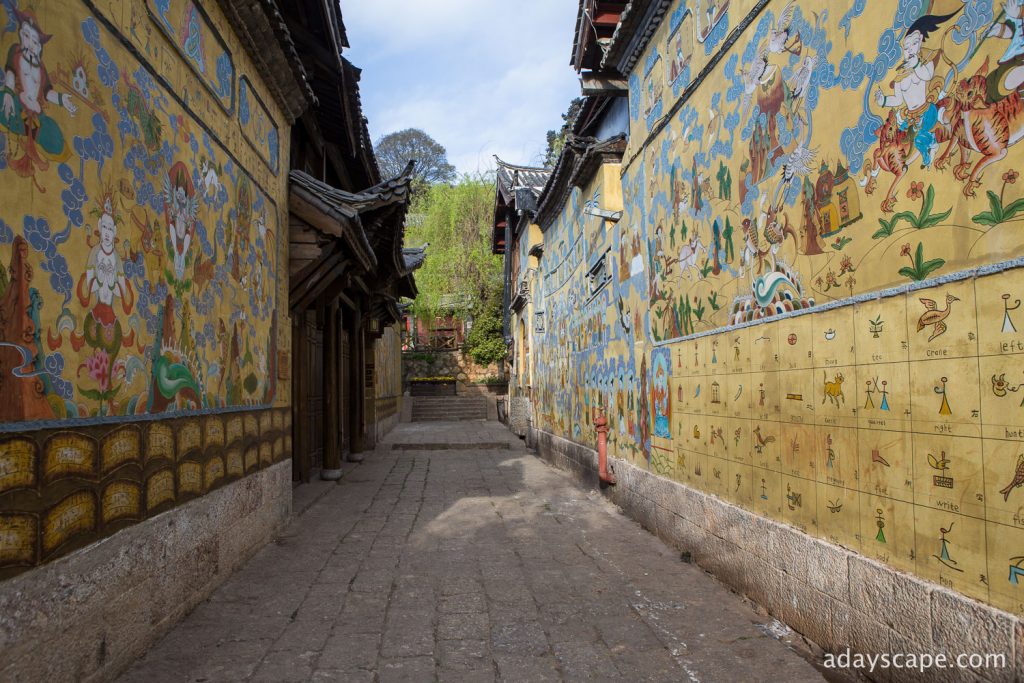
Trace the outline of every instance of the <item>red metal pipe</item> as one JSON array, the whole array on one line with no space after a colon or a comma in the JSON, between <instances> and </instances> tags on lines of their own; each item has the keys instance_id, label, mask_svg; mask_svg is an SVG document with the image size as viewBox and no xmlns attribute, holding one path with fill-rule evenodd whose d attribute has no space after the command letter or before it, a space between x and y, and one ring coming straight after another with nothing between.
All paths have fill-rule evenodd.
<instances>
[{"instance_id":1,"label":"red metal pipe","mask_svg":"<svg viewBox=\"0 0 1024 683\"><path fill-rule=\"evenodd\" d=\"M603 406L597 405L594 410L593 420L598 435L599 475L600 481L607 484L612 485L617 484L616 479L613 473L609 471L607 459L607 445L608 421Z\"/></svg>"}]
</instances>

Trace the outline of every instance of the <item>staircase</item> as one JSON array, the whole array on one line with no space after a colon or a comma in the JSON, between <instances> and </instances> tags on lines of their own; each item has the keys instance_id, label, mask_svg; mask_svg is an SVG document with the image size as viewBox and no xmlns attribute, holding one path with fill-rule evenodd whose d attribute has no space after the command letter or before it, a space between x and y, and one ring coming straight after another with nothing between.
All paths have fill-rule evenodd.
<instances>
[{"instance_id":1,"label":"staircase","mask_svg":"<svg viewBox=\"0 0 1024 683\"><path fill-rule=\"evenodd\" d=\"M441 421L487 420L487 398L480 396L463 396L429 397L420 396L412 398L412 422Z\"/></svg>"}]
</instances>

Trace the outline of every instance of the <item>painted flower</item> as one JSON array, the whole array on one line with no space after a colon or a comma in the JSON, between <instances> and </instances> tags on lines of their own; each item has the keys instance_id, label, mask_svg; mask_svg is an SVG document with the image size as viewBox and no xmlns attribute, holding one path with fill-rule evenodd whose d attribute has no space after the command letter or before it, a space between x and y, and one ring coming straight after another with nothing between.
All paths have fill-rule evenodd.
<instances>
[{"instance_id":1,"label":"painted flower","mask_svg":"<svg viewBox=\"0 0 1024 683\"><path fill-rule=\"evenodd\" d=\"M911 185L906 194L911 199L919 199L924 196L924 192L923 181L913 181Z\"/></svg>"},{"instance_id":2,"label":"painted flower","mask_svg":"<svg viewBox=\"0 0 1024 683\"><path fill-rule=\"evenodd\" d=\"M911 252L911 246L908 242L901 246L900 255L903 256L910 256Z\"/></svg>"},{"instance_id":3,"label":"painted flower","mask_svg":"<svg viewBox=\"0 0 1024 683\"><path fill-rule=\"evenodd\" d=\"M843 257L840 263L840 273L852 272L854 269L851 257L847 255Z\"/></svg>"},{"instance_id":4,"label":"painted flower","mask_svg":"<svg viewBox=\"0 0 1024 683\"><path fill-rule=\"evenodd\" d=\"M1002 179L1004 183L1009 184L1015 184L1015 183L1019 176L1019 174L1015 169L1010 169L1002 175Z\"/></svg>"},{"instance_id":5,"label":"painted flower","mask_svg":"<svg viewBox=\"0 0 1024 683\"><path fill-rule=\"evenodd\" d=\"M110 377L110 361L109 354L105 351L101 349L96 349L92 356L86 358L85 362L80 366L79 371L83 366L87 370L89 377L98 383L101 392L108 388Z\"/></svg>"}]
</instances>

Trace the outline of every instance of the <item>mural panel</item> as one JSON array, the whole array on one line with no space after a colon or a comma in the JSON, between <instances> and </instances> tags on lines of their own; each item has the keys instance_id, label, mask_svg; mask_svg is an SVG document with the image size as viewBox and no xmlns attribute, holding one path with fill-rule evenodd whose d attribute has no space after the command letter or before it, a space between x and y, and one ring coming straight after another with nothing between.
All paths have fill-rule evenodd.
<instances>
[{"instance_id":1,"label":"mural panel","mask_svg":"<svg viewBox=\"0 0 1024 683\"><path fill-rule=\"evenodd\" d=\"M0 16L0 47L7 55L0 106L0 261L0 386L9 399L0 404L2 429L26 429L42 421L113 420L183 411L204 411L269 404L275 392L277 206L198 119L78 0L52 3L44 18L15 0L5 0Z\"/></svg>"},{"instance_id":2,"label":"mural panel","mask_svg":"<svg viewBox=\"0 0 1024 683\"><path fill-rule=\"evenodd\" d=\"M575 193L546 235L539 280L547 325L536 337L537 427L593 446L592 411L599 403L609 414L611 453L651 470L1019 615L1024 612L1024 431L1018 427L1024 386L1020 301L1024 299L1020 133L1024 71L1024 14L1018 4L975 0L898 1L864 14L864 3L829 4L773 0L754 13L730 50L703 54L698 25L696 4L676 2L635 67L630 86L631 140L622 175L624 217L605 235L586 229L585 197L601 203L601 177ZM593 291L582 263L598 251L590 235L609 240L609 287ZM733 0L721 22L730 31L748 21ZM706 64L713 64L706 80L693 81Z\"/></svg>"},{"instance_id":3,"label":"mural panel","mask_svg":"<svg viewBox=\"0 0 1024 683\"><path fill-rule=\"evenodd\" d=\"M235 67L230 53L223 39L214 27L202 6L190 0L147 0L147 6L152 20L225 110L231 112L234 106Z\"/></svg>"},{"instance_id":4,"label":"mural panel","mask_svg":"<svg viewBox=\"0 0 1024 683\"><path fill-rule=\"evenodd\" d=\"M239 107L238 116L244 135L273 173L277 175L279 167L279 145L280 141L278 128L266 107L254 90L248 79L243 76L239 85Z\"/></svg>"}]
</instances>

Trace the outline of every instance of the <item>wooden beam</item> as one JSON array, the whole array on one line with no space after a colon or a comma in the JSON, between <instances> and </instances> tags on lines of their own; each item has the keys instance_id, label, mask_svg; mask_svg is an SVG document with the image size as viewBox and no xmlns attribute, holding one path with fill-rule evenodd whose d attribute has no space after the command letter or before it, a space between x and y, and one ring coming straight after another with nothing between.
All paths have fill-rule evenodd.
<instances>
[{"instance_id":1,"label":"wooden beam","mask_svg":"<svg viewBox=\"0 0 1024 683\"><path fill-rule=\"evenodd\" d=\"M320 266L298 288L290 290L290 296L289 309L295 311L302 310L310 306L326 288L340 275L344 268L338 268L342 261L344 254L336 253L320 262Z\"/></svg>"},{"instance_id":2,"label":"wooden beam","mask_svg":"<svg viewBox=\"0 0 1024 683\"><path fill-rule=\"evenodd\" d=\"M580 78L583 96L602 95L624 95L628 93L628 84L627 80L619 77L600 74L592 72L584 72Z\"/></svg>"}]
</instances>

